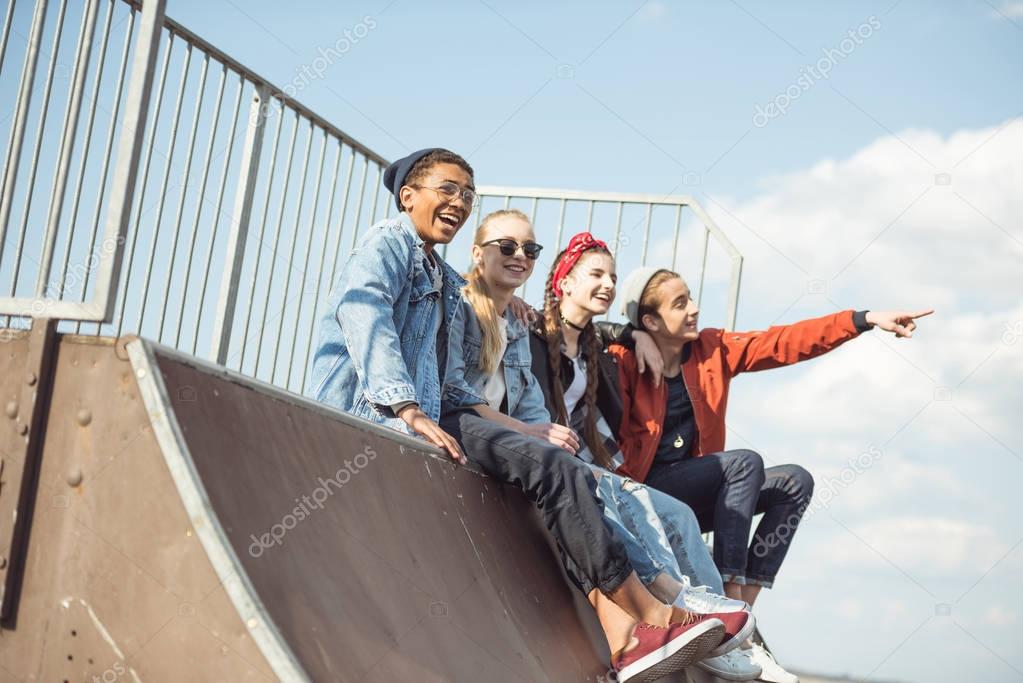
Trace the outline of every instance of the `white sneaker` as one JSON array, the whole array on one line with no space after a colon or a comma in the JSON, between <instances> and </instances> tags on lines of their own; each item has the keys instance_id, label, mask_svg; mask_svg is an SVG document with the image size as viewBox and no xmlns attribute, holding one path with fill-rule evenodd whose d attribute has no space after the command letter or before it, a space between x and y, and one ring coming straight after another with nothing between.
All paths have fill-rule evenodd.
<instances>
[{"instance_id":1,"label":"white sneaker","mask_svg":"<svg viewBox=\"0 0 1023 683\"><path fill-rule=\"evenodd\" d=\"M769 683L799 683L798 677L786 671L779 665L771 654L761 645L754 643L749 652L751 661L763 668L759 680Z\"/></svg>"},{"instance_id":2,"label":"white sneaker","mask_svg":"<svg viewBox=\"0 0 1023 683\"><path fill-rule=\"evenodd\" d=\"M749 611L749 607L744 601L731 599L711 592L707 586L692 586L688 577L682 576L683 588L681 592L674 602L675 606L700 614L728 613L742 611Z\"/></svg>"},{"instance_id":3,"label":"white sneaker","mask_svg":"<svg viewBox=\"0 0 1023 683\"><path fill-rule=\"evenodd\" d=\"M758 678L762 672L762 667L753 662L750 656L750 651L737 648L721 656L705 659L697 662L696 666L719 678L732 681L750 681Z\"/></svg>"}]
</instances>

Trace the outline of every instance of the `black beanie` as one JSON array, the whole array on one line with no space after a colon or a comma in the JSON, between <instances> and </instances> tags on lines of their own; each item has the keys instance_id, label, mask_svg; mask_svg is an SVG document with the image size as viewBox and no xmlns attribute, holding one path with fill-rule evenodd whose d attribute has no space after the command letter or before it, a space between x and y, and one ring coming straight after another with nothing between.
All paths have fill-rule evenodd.
<instances>
[{"instance_id":1,"label":"black beanie","mask_svg":"<svg viewBox=\"0 0 1023 683\"><path fill-rule=\"evenodd\" d=\"M405 185L405 180L415 163L430 153L437 151L446 151L441 148L426 148L415 152L390 164L383 174L383 184L394 196L396 205L399 210L403 209L400 199L400 188Z\"/></svg>"}]
</instances>

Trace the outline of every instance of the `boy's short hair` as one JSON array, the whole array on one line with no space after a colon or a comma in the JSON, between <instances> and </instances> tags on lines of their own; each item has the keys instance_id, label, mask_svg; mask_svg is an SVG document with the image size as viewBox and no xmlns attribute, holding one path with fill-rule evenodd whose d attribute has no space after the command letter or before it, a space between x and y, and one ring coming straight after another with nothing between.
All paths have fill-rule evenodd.
<instances>
[{"instance_id":1,"label":"boy's short hair","mask_svg":"<svg viewBox=\"0 0 1023 683\"><path fill-rule=\"evenodd\" d=\"M674 279L682 279L679 274L667 269L658 269L649 279L643 289L639 299L637 312L638 326L641 330L648 331L642 319L646 315L657 315L662 301L658 290L661 284Z\"/></svg>"},{"instance_id":2,"label":"boy's short hair","mask_svg":"<svg viewBox=\"0 0 1023 683\"><path fill-rule=\"evenodd\" d=\"M403 185L414 185L421 182L435 165L443 163L453 164L461 168L474 180L474 171L467 161L459 155L446 149L437 149L424 156L413 165L404 180Z\"/></svg>"}]
</instances>

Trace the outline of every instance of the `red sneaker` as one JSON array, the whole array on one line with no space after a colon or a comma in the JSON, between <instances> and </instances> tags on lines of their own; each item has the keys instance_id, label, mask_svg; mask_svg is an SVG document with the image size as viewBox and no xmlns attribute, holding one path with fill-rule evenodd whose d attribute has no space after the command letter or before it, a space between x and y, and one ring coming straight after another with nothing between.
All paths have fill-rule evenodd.
<instances>
[{"instance_id":1,"label":"red sneaker","mask_svg":"<svg viewBox=\"0 0 1023 683\"><path fill-rule=\"evenodd\" d=\"M693 619L686 624L672 624L665 629L645 623L638 624L633 633L634 645L613 655L611 663L619 682L644 683L657 680L672 673L677 672L708 656L709 652L720 645L724 632L724 626L719 618L695 614Z\"/></svg>"},{"instance_id":2,"label":"red sneaker","mask_svg":"<svg viewBox=\"0 0 1023 683\"><path fill-rule=\"evenodd\" d=\"M721 656L734 649L751 636L755 628L755 619L752 613L744 611L708 614L707 616L723 621L725 633L720 643L708 656L713 657Z\"/></svg>"}]
</instances>

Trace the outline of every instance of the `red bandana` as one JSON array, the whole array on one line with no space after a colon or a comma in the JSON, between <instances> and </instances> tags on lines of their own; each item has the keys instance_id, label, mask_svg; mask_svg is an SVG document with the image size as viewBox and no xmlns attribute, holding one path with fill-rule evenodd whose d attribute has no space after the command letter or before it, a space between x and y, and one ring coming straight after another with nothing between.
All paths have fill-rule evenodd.
<instances>
[{"instance_id":1,"label":"red bandana","mask_svg":"<svg viewBox=\"0 0 1023 683\"><path fill-rule=\"evenodd\" d=\"M561 259L558 263L554 273L552 286L555 296L560 298L562 294L560 282L575 266L584 252L594 248L601 248L609 251L606 243L593 237L590 232L581 232L572 237Z\"/></svg>"}]
</instances>

